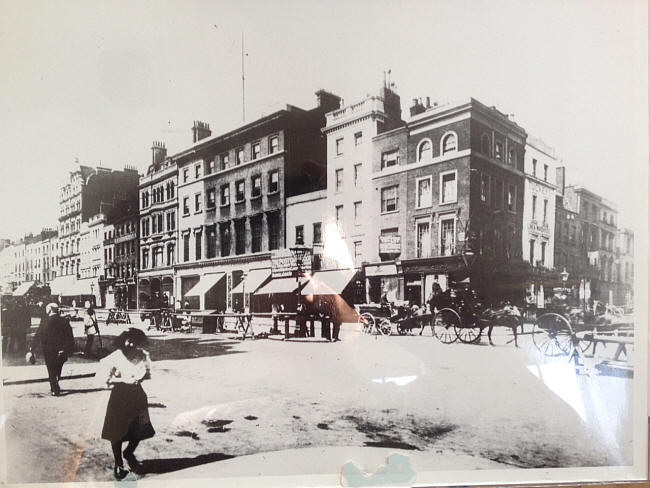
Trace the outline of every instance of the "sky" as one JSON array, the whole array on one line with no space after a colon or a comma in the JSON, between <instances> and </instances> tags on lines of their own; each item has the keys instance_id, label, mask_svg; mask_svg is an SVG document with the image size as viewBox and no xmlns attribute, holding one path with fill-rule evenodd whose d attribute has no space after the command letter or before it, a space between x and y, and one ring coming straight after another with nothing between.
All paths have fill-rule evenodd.
<instances>
[{"instance_id":1,"label":"sky","mask_svg":"<svg viewBox=\"0 0 650 488\"><path fill-rule=\"evenodd\" d=\"M471 97L511 115L531 134L555 148L567 168L567 181L584 185L619 205L619 223L636 228L647 224L648 180L648 14L645 0L533 1L526 0L330 1L136 1L132 2L42 1L19 2L0 0L0 145L4 159L0 190L0 237L14 238L56 224L58 216L58 191L76 162L119 169L134 164L142 174L151 160L151 141L165 141L170 155L190 146L193 120L209 122L214 135L242 124L241 43L244 34L247 121L272 112L287 103L308 109L316 106L315 91L324 88L352 103L379 90L384 70L390 70L406 116L411 98L428 96L440 103Z\"/></svg>"}]
</instances>

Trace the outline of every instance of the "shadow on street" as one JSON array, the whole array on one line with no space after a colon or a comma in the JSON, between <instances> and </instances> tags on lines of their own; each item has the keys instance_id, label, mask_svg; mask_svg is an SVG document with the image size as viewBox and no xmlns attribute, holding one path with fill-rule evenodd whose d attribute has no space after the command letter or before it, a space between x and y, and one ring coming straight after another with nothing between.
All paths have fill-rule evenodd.
<instances>
[{"instance_id":1,"label":"shadow on street","mask_svg":"<svg viewBox=\"0 0 650 488\"><path fill-rule=\"evenodd\" d=\"M201 465L208 463L230 459L236 456L220 453L212 453L197 456L192 458L169 458L146 460L141 461L142 466L137 470L138 474L161 474Z\"/></svg>"}]
</instances>

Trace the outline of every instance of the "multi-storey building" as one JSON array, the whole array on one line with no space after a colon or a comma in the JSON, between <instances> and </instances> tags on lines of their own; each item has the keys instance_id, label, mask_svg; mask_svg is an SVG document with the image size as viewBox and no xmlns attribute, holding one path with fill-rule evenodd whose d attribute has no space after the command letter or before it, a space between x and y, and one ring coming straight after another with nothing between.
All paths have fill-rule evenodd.
<instances>
[{"instance_id":1,"label":"multi-storey building","mask_svg":"<svg viewBox=\"0 0 650 488\"><path fill-rule=\"evenodd\" d=\"M427 297L435 280L444 288L450 280L457 281L470 277L474 287L489 297L507 294L513 289L505 280L515 264L521 264L524 181L524 157L527 133L506 115L473 99L453 104L432 106L427 98L426 105L417 99L410 110L411 116L406 125L375 137L371 182L374 233L368 241L377 243L371 263L365 266L368 299L378 301L382 294L388 294L389 298L410 300L420 304Z\"/></svg>"},{"instance_id":2,"label":"multi-storey building","mask_svg":"<svg viewBox=\"0 0 650 488\"><path fill-rule=\"evenodd\" d=\"M617 257L617 274L620 285L615 300L616 303L623 306L628 310L633 308L634 294L634 234L631 229L623 228L618 230L616 251Z\"/></svg>"},{"instance_id":3,"label":"multi-storey building","mask_svg":"<svg viewBox=\"0 0 650 488\"><path fill-rule=\"evenodd\" d=\"M14 264L13 260L14 256L13 246L9 243L0 250L0 293L5 294L9 293L14 289L12 281L13 279Z\"/></svg>"},{"instance_id":4,"label":"multi-storey building","mask_svg":"<svg viewBox=\"0 0 650 488\"><path fill-rule=\"evenodd\" d=\"M138 176L137 170L126 166L124 170L118 171L99 167L95 169L81 164L78 169L70 173L68 182L60 190L60 202L59 233L61 258L60 263L60 276L79 275L81 266L80 247L80 234L81 224L102 211L102 205L111 205L117 200L128 200L129 196L137 192Z\"/></svg>"},{"instance_id":5,"label":"multi-storey building","mask_svg":"<svg viewBox=\"0 0 650 488\"><path fill-rule=\"evenodd\" d=\"M232 308L232 292L252 269L270 268L272 251L286 247L286 199L298 195L326 189L326 145L321 130L325 123L325 113L340 106L340 98L322 90L317 92L318 106L311 111L289 106L222 135L212 136L207 124L196 122L192 130L194 145L171 158L178 165L179 231L178 262L175 267L177 295L194 307L224 309Z\"/></svg>"},{"instance_id":6,"label":"multi-storey building","mask_svg":"<svg viewBox=\"0 0 650 488\"><path fill-rule=\"evenodd\" d=\"M370 181L373 152L373 138L379 134L391 131L397 127L402 126L400 98L385 81L378 96L369 96L359 102L339 108L327 114L327 122L323 131L327 137L327 205L325 214L312 214L312 218L317 219L311 225L319 224L325 228L325 250L337 246L336 259L329 264L337 268L360 268L362 262L375 255L376 248L368 238L375 224L371 218L373 212L371 200ZM341 240L345 245L344 250L338 245ZM321 222L321 216L325 217L325 221Z\"/></svg>"},{"instance_id":7,"label":"multi-storey building","mask_svg":"<svg viewBox=\"0 0 650 488\"><path fill-rule=\"evenodd\" d=\"M167 157L167 150L162 142L154 142L152 146L152 162L149 166L146 174L139 179L139 250L139 267L136 297L139 308L157 305L156 298L165 297L168 303L174 303L174 266L177 256L178 200L177 192L178 186L178 168L175 161ZM129 252L134 245L130 243Z\"/></svg>"}]
</instances>

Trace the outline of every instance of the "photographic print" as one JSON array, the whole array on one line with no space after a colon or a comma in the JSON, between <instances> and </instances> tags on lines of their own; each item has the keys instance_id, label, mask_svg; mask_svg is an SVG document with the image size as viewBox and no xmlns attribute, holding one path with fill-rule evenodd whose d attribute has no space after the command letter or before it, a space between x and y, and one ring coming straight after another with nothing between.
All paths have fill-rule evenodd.
<instances>
[{"instance_id":1,"label":"photographic print","mask_svg":"<svg viewBox=\"0 0 650 488\"><path fill-rule=\"evenodd\" d=\"M3 176L0 180L0 289L2 349L2 480L9 484L93 482L216 483L222 486L409 486L647 480L648 12L644 1L337 1L196 1L3 2L0 35Z\"/></svg>"}]
</instances>

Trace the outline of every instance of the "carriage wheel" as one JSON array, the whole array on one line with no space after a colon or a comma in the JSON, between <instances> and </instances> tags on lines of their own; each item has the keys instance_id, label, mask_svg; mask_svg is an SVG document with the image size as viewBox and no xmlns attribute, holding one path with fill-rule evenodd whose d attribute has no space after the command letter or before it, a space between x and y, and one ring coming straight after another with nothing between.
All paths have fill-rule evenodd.
<instances>
[{"instance_id":1,"label":"carriage wheel","mask_svg":"<svg viewBox=\"0 0 650 488\"><path fill-rule=\"evenodd\" d=\"M432 325L433 335L439 339L442 343L449 344L454 342L458 339L455 333L455 326L461 324L460 316L453 309L443 308L436 313L432 321Z\"/></svg>"},{"instance_id":2,"label":"carriage wheel","mask_svg":"<svg viewBox=\"0 0 650 488\"><path fill-rule=\"evenodd\" d=\"M472 344L478 342L481 336L482 329L477 327L466 327L462 323L454 327L455 333L460 341L467 344Z\"/></svg>"},{"instance_id":3,"label":"carriage wheel","mask_svg":"<svg viewBox=\"0 0 650 488\"><path fill-rule=\"evenodd\" d=\"M515 335L514 330L521 327L523 323L523 319L520 317L510 315L502 318L497 322L494 325L491 335L491 344L498 346L506 346L515 345Z\"/></svg>"},{"instance_id":4,"label":"carriage wheel","mask_svg":"<svg viewBox=\"0 0 650 488\"><path fill-rule=\"evenodd\" d=\"M366 334L371 334L373 330L375 323L375 318L370 312L365 312L360 315L358 320L362 325L362 332Z\"/></svg>"},{"instance_id":5,"label":"carriage wheel","mask_svg":"<svg viewBox=\"0 0 650 488\"><path fill-rule=\"evenodd\" d=\"M378 329L382 335L390 335L391 333L392 326L390 321L386 318L380 318L377 323L377 327Z\"/></svg>"},{"instance_id":6,"label":"carriage wheel","mask_svg":"<svg viewBox=\"0 0 650 488\"><path fill-rule=\"evenodd\" d=\"M548 357L554 357L567 355L571 353L573 337L573 332L569 322L564 316L556 313L548 313L540 316L534 324L532 334L534 343L538 350Z\"/></svg>"}]
</instances>

